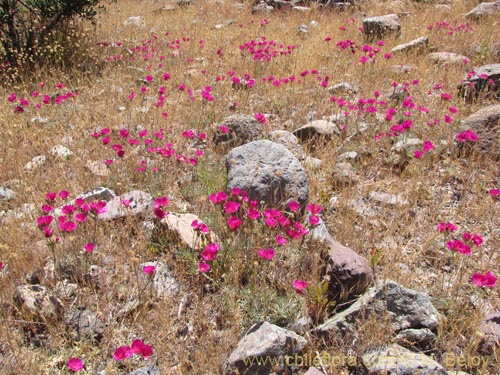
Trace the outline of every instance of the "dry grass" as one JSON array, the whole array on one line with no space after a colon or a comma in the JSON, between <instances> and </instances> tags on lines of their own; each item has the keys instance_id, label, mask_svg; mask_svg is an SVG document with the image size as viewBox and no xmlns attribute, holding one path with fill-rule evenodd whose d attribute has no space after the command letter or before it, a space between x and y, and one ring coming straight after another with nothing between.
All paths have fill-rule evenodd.
<instances>
[{"instance_id":1,"label":"dry grass","mask_svg":"<svg viewBox=\"0 0 500 375\"><path fill-rule=\"evenodd\" d=\"M34 223L38 212L4 220L0 234L0 259L6 266L0 274L0 367L2 374L66 374L69 357L83 357L86 367L84 373L93 374L105 368L108 374L124 374L142 364L129 359L124 366L111 359L114 349L138 337L154 347L154 356L148 363L157 362L163 374L214 374L246 328L262 318L285 327L309 311L307 299L295 293L290 284L299 277L314 285L320 284L322 263L315 248L307 240L300 250L295 243L275 261L263 265L253 258L242 259L243 253L272 243L271 233L263 228L253 232L248 228L237 237L228 234L224 218L207 199L209 194L225 189L224 155L217 153L210 141L216 125L232 113L269 114L265 130L294 129L306 123L307 114L314 111L317 119L340 111L315 76L300 77L301 71L317 69L322 77L329 75L329 85L344 81L359 85L358 98L372 98L376 89L385 96L394 81L409 83L414 102L430 109L430 113L415 114L411 136L432 141L437 147L418 161L410 151L395 161L390 139L373 140L373 135L389 129L372 114L364 114L371 128L350 142L337 138L310 152L324 162L320 170L309 170L311 201L324 205L323 216L334 238L370 258L374 248L382 254L375 268L377 279L389 278L430 294L446 318L440 326L434 352L477 355L475 330L484 312L498 311L500 301L497 288L483 292L469 281L473 272L497 271L500 239L498 205L490 197L487 190L499 187L498 164L481 155L461 157L450 147L460 120L492 101L488 97L469 104L457 97L456 86L471 67L494 62L486 51L495 39L500 20L492 18L472 24L473 32L452 30L476 1L452 1L451 10L437 9L431 4L407 2L361 2L362 11L370 15L404 11L402 39L387 38L375 63L358 64L361 52L338 51L335 42L350 39L363 46L359 10L341 12L314 10L307 13L289 11L252 15L250 2L207 0L171 11L157 11L168 2L117 0L99 19L94 40L111 44L106 47L91 47L100 58L93 69L94 74L60 73L43 68L14 87L0 87L0 121L2 125L0 184L10 186L18 193L14 199L1 205L4 210L15 209L27 203L41 207L46 192L68 190L75 195L97 186L106 186L121 194L135 189L170 197L172 209L187 202L190 212L197 214L222 238L224 259L209 280L196 271L198 255L166 238L152 242L136 220L99 226L95 232L81 230L66 239L64 259L78 263L72 279L78 283L76 298L64 301L96 311L105 324L104 337L98 346L84 340L76 342L66 335L64 322L45 322L39 327L16 310L12 297L16 286L25 283L25 275L43 266L50 251L43 246L43 236ZM158 174L136 172L137 163L148 154L126 151L126 157L115 161L108 177L94 177L85 166L88 161L113 158L113 153L90 134L100 128L136 130L138 126L151 132L165 129L165 140L182 152L190 152L191 143L180 135L187 129L208 133L203 162L192 168L176 162L161 162ZM141 286L136 270L142 261L166 261L182 286L182 294L169 300L158 300L149 291L141 294L142 305L127 315L119 315L125 301L139 297ZM479 44L481 51L466 68L444 68L426 61L425 55L397 55L386 61L381 55L396 45L427 34L434 49L470 55L473 47ZM435 227L440 221L453 221L464 232L480 233L486 242L469 257L452 256ZM322 342L312 339L310 351L355 352L384 342L391 334L372 320L363 325L360 332L365 342ZM105 268L111 278L98 290L83 279L87 264L78 264L79 250L91 234L100 248L92 262ZM240 52L240 45L262 37L296 47L289 56L279 56L268 62L254 62L249 54ZM358 215L348 201L368 196L372 190L402 195L410 203L405 206L375 206L375 216ZM15 104L5 100L12 92L37 104L41 98L29 98L32 91L55 96L58 81L67 86L59 92L77 91L79 95L58 105L43 105L39 110L32 104L22 113L14 113ZM360 182L350 186L337 186L330 175L339 154L347 150L361 153L355 165ZM228 76L230 70L240 77L247 73L257 81L253 89L234 90ZM449 105L459 108L453 122L429 128L426 123L447 113ZM49 151L55 144L66 144L75 153L66 160L52 158ZM427 94L437 82L454 97L448 103ZM27 172L23 166L36 155L48 155L48 161L34 172ZM498 365L495 352L488 368L460 368L473 374L494 374ZM260 79L271 75L279 79L295 75L298 81L277 87ZM145 16L145 27L126 27L122 24L129 16ZM164 84L168 96L162 108L154 106L157 90ZM411 65L415 70L405 75L396 75L389 67L396 64ZM215 101L202 100L199 91L212 85ZM429 30L425 27L446 20L450 23L449 29ZM191 101L179 85L194 89L195 101ZM347 121L350 130L357 126L356 114L354 110ZM44 125L30 120L37 115L49 119ZM300 24L308 25L308 34L296 32ZM41 283L54 288L54 281L47 277ZM102 63L105 58L118 55L122 58ZM171 80L163 82L161 76L169 71ZM142 82L148 74L154 77L153 83ZM132 102L127 98L133 90L138 94ZM215 77L224 75L227 79L215 83ZM140 87L148 87L148 93L141 94ZM233 22L219 29L214 25ZM329 202L333 194L338 204Z\"/></svg>"}]
</instances>

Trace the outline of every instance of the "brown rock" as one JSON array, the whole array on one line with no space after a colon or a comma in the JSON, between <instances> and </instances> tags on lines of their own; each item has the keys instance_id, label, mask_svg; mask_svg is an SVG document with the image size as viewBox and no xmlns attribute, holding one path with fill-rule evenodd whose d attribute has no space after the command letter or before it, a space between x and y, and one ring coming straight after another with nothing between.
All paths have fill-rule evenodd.
<instances>
[{"instance_id":1,"label":"brown rock","mask_svg":"<svg viewBox=\"0 0 500 375\"><path fill-rule=\"evenodd\" d=\"M500 312L498 312L487 315L483 321L480 325L479 330L483 337L479 350L484 355L491 355L494 347L500 344Z\"/></svg>"}]
</instances>

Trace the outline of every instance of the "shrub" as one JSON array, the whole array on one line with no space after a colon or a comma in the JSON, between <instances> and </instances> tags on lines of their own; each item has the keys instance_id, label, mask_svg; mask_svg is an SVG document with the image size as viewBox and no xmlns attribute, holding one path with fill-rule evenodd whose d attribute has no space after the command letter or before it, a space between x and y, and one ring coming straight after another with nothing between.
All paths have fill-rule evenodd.
<instances>
[{"instance_id":1,"label":"shrub","mask_svg":"<svg viewBox=\"0 0 500 375\"><path fill-rule=\"evenodd\" d=\"M75 32L78 28L75 21L84 19L94 22L98 10L104 8L98 0L0 0L0 71L10 74L28 72L38 65L48 65L71 66L75 62L70 60L82 50L77 49L78 38Z\"/></svg>"}]
</instances>

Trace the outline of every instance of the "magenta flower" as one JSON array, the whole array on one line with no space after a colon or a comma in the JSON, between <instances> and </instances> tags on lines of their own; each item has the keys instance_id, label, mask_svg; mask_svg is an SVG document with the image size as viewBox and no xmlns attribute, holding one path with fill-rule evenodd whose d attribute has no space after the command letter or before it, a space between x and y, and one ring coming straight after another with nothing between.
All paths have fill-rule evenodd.
<instances>
[{"instance_id":1,"label":"magenta flower","mask_svg":"<svg viewBox=\"0 0 500 375\"><path fill-rule=\"evenodd\" d=\"M468 142L466 141L476 142L478 139L478 137L476 133L475 133L471 130L466 130L456 135L455 139L460 142Z\"/></svg>"},{"instance_id":2,"label":"magenta flower","mask_svg":"<svg viewBox=\"0 0 500 375\"><path fill-rule=\"evenodd\" d=\"M472 234L468 232L466 232L463 234L463 238L465 241L469 241L473 242L476 246L480 246L483 242L483 240L481 236L477 234Z\"/></svg>"},{"instance_id":3,"label":"magenta flower","mask_svg":"<svg viewBox=\"0 0 500 375\"><path fill-rule=\"evenodd\" d=\"M303 291L304 290L307 288L308 284L307 282L299 279L297 279L293 282L293 286L297 293L301 294Z\"/></svg>"},{"instance_id":4,"label":"magenta flower","mask_svg":"<svg viewBox=\"0 0 500 375\"><path fill-rule=\"evenodd\" d=\"M415 150L414 153L414 157L417 159L421 159L423 157L424 153L424 151L422 150Z\"/></svg>"},{"instance_id":5,"label":"magenta flower","mask_svg":"<svg viewBox=\"0 0 500 375\"><path fill-rule=\"evenodd\" d=\"M158 207L157 207L155 208L154 208L153 212L156 218L161 219L165 218L167 216L167 212L163 211L162 208Z\"/></svg>"},{"instance_id":6,"label":"magenta flower","mask_svg":"<svg viewBox=\"0 0 500 375\"><path fill-rule=\"evenodd\" d=\"M256 113L254 116L257 121L262 124L265 124L266 122L266 118L264 114L260 113Z\"/></svg>"},{"instance_id":7,"label":"magenta flower","mask_svg":"<svg viewBox=\"0 0 500 375\"><path fill-rule=\"evenodd\" d=\"M241 220L234 216L232 216L228 218L227 223L228 227L232 230L236 230L237 229L241 226L242 222Z\"/></svg>"},{"instance_id":8,"label":"magenta flower","mask_svg":"<svg viewBox=\"0 0 500 375\"><path fill-rule=\"evenodd\" d=\"M66 205L62 207L62 213L65 215L70 215L74 212L76 211L76 207L72 205Z\"/></svg>"},{"instance_id":9,"label":"magenta flower","mask_svg":"<svg viewBox=\"0 0 500 375\"><path fill-rule=\"evenodd\" d=\"M423 150L425 151L429 151L435 148L434 144L429 140L423 143Z\"/></svg>"},{"instance_id":10,"label":"magenta flower","mask_svg":"<svg viewBox=\"0 0 500 375\"><path fill-rule=\"evenodd\" d=\"M310 215L309 218L309 223L312 225L318 225L320 221L320 220L319 216L314 215Z\"/></svg>"},{"instance_id":11,"label":"magenta flower","mask_svg":"<svg viewBox=\"0 0 500 375\"><path fill-rule=\"evenodd\" d=\"M321 205L315 204L308 204L306 208L312 215L316 215L320 213L321 213L322 209L323 209Z\"/></svg>"},{"instance_id":12,"label":"magenta flower","mask_svg":"<svg viewBox=\"0 0 500 375\"><path fill-rule=\"evenodd\" d=\"M57 195L58 194L54 192L50 192L46 194L45 197L48 202L50 202L54 201Z\"/></svg>"},{"instance_id":13,"label":"magenta flower","mask_svg":"<svg viewBox=\"0 0 500 375\"><path fill-rule=\"evenodd\" d=\"M227 201L224 205L224 209L225 213L229 214L237 212L240 206L240 203L232 201Z\"/></svg>"},{"instance_id":14,"label":"magenta flower","mask_svg":"<svg viewBox=\"0 0 500 375\"><path fill-rule=\"evenodd\" d=\"M50 205L45 205L47 204L43 205L42 206L41 208L44 213L49 213L53 211L54 209L54 207Z\"/></svg>"},{"instance_id":15,"label":"magenta flower","mask_svg":"<svg viewBox=\"0 0 500 375\"><path fill-rule=\"evenodd\" d=\"M292 201L288 203L288 206L291 211L296 211L300 208L300 204L296 201Z\"/></svg>"},{"instance_id":16,"label":"magenta flower","mask_svg":"<svg viewBox=\"0 0 500 375\"><path fill-rule=\"evenodd\" d=\"M167 206L169 204L169 200L168 197L164 196L160 197L159 197L154 200L154 206L155 208Z\"/></svg>"},{"instance_id":17,"label":"magenta flower","mask_svg":"<svg viewBox=\"0 0 500 375\"><path fill-rule=\"evenodd\" d=\"M457 226L450 222L441 222L437 224L437 231L442 232L453 232L457 230Z\"/></svg>"},{"instance_id":18,"label":"magenta flower","mask_svg":"<svg viewBox=\"0 0 500 375\"><path fill-rule=\"evenodd\" d=\"M0 269L1 271L4 267L4 263L0 261Z\"/></svg>"},{"instance_id":19,"label":"magenta flower","mask_svg":"<svg viewBox=\"0 0 500 375\"><path fill-rule=\"evenodd\" d=\"M208 226L204 223L200 221L196 220L195 220L191 223L191 227L196 231L198 231L206 234L207 232L208 234L209 230Z\"/></svg>"},{"instance_id":20,"label":"magenta flower","mask_svg":"<svg viewBox=\"0 0 500 375\"><path fill-rule=\"evenodd\" d=\"M476 273L472 276L472 282L476 285L481 287L485 287L492 288L496 285L497 281L497 277L491 272L489 271L484 274Z\"/></svg>"},{"instance_id":21,"label":"magenta flower","mask_svg":"<svg viewBox=\"0 0 500 375\"><path fill-rule=\"evenodd\" d=\"M59 197L62 199L67 199L69 197L70 193L68 191L64 190L63 190L59 192Z\"/></svg>"},{"instance_id":22,"label":"magenta flower","mask_svg":"<svg viewBox=\"0 0 500 375\"><path fill-rule=\"evenodd\" d=\"M107 210L107 206L106 208L107 202L105 201L101 201L103 200L96 202L92 202L90 205L90 209L92 209L95 214L99 215L105 213Z\"/></svg>"},{"instance_id":23,"label":"magenta flower","mask_svg":"<svg viewBox=\"0 0 500 375\"><path fill-rule=\"evenodd\" d=\"M258 256L261 258L269 260L272 260L275 255L275 251L271 248L266 248L258 251Z\"/></svg>"},{"instance_id":24,"label":"magenta flower","mask_svg":"<svg viewBox=\"0 0 500 375\"><path fill-rule=\"evenodd\" d=\"M77 229L77 225L75 222L71 221L68 220L61 223L59 223L59 227L62 231L67 232L72 232L76 230Z\"/></svg>"},{"instance_id":25,"label":"magenta flower","mask_svg":"<svg viewBox=\"0 0 500 375\"><path fill-rule=\"evenodd\" d=\"M153 265L148 265L150 266L143 266L142 269L145 274L150 275L154 273L156 269L157 268Z\"/></svg>"},{"instance_id":26,"label":"magenta flower","mask_svg":"<svg viewBox=\"0 0 500 375\"><path fill-rule=\"evenodd\" d=\"M494 199L500 199L500 189L490 189L489 192L490 196Z\"/></svg>"},{"instance_id":27,"label":"magenta flower","mask_svg":"<svg viewBox=\"0 0 500 375\"><path fill-rule=\"evenodd\" d=\"M54 218L50 215L45 215L37 218L37 225L40 227L44 227L49 226L52 222Z\"/></svg>"},{"instance_id":28,"label":"magenta flower","mask_svg":"<svg viewBox=\"0 0 500 375\"><path fill-rule=\"evenodd\" d=\"M81 358L70 358L67 363L68 368L73 372L79 371L83 369L83 362Z\"/></svg>"},{"instance_id":29,"label":"magenta flower","mask_svg":"<svg viewBox=\"0 0 500 375\"><path fill-rule=\"evenodd\" d=\"M95 244L92 242L87 243L84 247L85 251L88 253L94 252L93 251L95 247Z\"/></svg>"},{"instance_id":30,"label":"magenta flower","mask_svg":"<svg viewBox=\"0 0 500 375\"><path fill-rule=\"evenodd\" d=\"M145 360L149 358L152 354L152 346L145 344L142 340L138 339L137 339L132 342L131 349L132 353L140 355Z\"/></svg>"},{"instance_id":31,"label":"magenta flower","mask_svg":"<svg viewBox=\"0 0 500 375\"><path fill-rule=\"evenodd\" d=\"M225 134L229 133L229 129L228 127L224 125L220 125L219 127L219 131L224 134Z\"/></svg>"},{"instance_id":32,"label":"magenta flower","mask_svg":"<svg viewBox=\"0 0 500 375\"><path fill-rule=\"evenodd\" d=\"M260 217L260 212L257 210L253 208L252 208L247 211L247 217L253 220L259 219Z\"/></svg>"},{"instance_id":33,"label":"magenta flower","mask_svg":"<svg viewBox=\"0 0 500 375\"><path fill-rule=\"evenodd\" d=\"M130 357L134 354L131 347L127 346L121 346L116 349L113 355L113 358L118 361L121 361L126 359Z\"/></svg>"},{"instance_id":34,"label":"magenta flower","mask_svg":"<svg viewBox=\"0 0 500 375\"><path fill-rule=\"evenodd\" d=\"M210 195L209 198L209 199L212 203L217 204L223 202L227 199L227 195L225 192L221 191Z\"/></svg>"},{"instance_id":35,"label":"magenta flower","mask_svg":"<svg viewBox=\"0 0 500 375\"><path fill-rule=\"evenodd\" d=\"M286 238L284 238L284 237L280 235L276 235L275 240L277 244L281 246L286 244L287 242Z\"/></svg>"},{"instance_id":36,"label":"magenta flower","mask_svg":"<svg viewBox=\"0 0 500 375\"><path fill-rule=\"evenodd\" d=\"M466 255L470 255L471 254L471 250L470 246L466 245L466 244L459 240L458 240L447 241L446 245L450 250L459 252Z\"/></svg>"},{"instance_id":37,"label":"magenta flower","mask_svg":"<svg viewBox=\"0 0 500 375\"><path fill-rule=\"evenodd\" d=\"M210 261L214 260L216 256L218 251L219 251L220 247L219 245L212 243L210 243L206 245L205 249L202 253L201 255L204 260L206 261Z\"/></svg>"},{"instance_id":38,"label":"magenta flower","mask_svg":"<svg viewBox=\"0 0 500 375\"><path fill-rule=\"evenodd\" d=\"M209 265L203 261L200 261L198 268L198 271L202 273L206 273L207 272L210 270L210 265Z\"/></svg>"}]
</instances>

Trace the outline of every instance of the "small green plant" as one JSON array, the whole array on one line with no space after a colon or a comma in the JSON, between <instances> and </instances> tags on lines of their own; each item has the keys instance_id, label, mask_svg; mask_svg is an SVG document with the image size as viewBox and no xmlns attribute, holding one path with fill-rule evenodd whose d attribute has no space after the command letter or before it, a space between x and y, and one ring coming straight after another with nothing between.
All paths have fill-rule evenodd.
<instances>
[{"instance_id":1,"label":"small green plant","mask_svg":"<svg viewBox=\"0 0 500 375\"><path fill-rule=\"evenodd\" d=\"M328 284L327 282L323 282L315 286L309 285L306 290L306 294L308 302L309 310L309 314L313 320L315 325L324 320L328 313L335 305L336 301L328 299L327 294Z\"/></svg>"}]
</instances>

